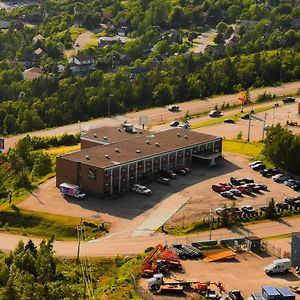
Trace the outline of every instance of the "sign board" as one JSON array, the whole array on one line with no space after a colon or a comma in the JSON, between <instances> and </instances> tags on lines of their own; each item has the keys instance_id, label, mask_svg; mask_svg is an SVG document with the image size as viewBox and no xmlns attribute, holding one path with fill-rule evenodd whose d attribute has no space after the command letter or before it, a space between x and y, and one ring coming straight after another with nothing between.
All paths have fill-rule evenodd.
<instances>
[{"instance_id":1,"label":"sign board","mask_svg":"<svg viewBox=\"0 0 300 300\"><path fill-rule=\"evenodd\" d=\"M4 150L4 138L0 138L0 151Z\"/></svg>"},{"instance_id":2,"label":"sign board","mask_svg":"<svg viewBox=\"0 0 300 300\"><path fill-rule=\"evenodd\" d=\"M142 126L148 124L148 116L146 115L142 115L144 116L140 116L139 119L139 125Z\"/></svg>"}]
</instances>

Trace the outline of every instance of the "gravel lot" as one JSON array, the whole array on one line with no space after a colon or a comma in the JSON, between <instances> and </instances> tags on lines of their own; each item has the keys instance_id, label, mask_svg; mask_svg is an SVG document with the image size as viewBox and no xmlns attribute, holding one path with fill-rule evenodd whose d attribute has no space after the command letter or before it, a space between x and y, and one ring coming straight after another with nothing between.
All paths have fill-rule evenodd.
<instances>
[{"instance_id":1,"label":"gravel lot","mask_svg":"<svg viewBox=\"0 0 300 300\"><path fill-rule=\"evenodd\" d=\"M286 287L300 284L300 278L292 273L268 276L263 272L263 268L272 262L276 258L266 254L262 254L258 255L245 252L237 255L235 259L226 260L217 262L211 262L209 263L202 260L193 261L191 260L182 261L185 273L181 274L176 273L172 274L171 278L181 280L222 282L224 284L226 292L238 288L246 299L254 292L260 292L263 285L272 285L278 287ZM179 298L182 297L166 296L155 296L155 299L164 300ZM185 298L190 299L198 294L188 292ZM146 283L142 281L142 286L145 287ZM300 299L300 295L296 295L296 299ZM212 289L218 291L212 284Z\"/></svg>"}]
</instances>

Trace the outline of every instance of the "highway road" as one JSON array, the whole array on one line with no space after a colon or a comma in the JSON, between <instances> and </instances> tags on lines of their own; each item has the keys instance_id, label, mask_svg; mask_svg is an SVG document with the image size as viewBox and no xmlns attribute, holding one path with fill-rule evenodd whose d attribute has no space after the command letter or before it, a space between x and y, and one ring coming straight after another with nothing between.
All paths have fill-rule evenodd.
<instances>
[{"instance_id":1,"label":"highway road","mask_svg":"<svg viewBox=\"0 0 300 300\"><path fill-rule=\"evenodd\" d=\"M169 112L166 107L158 107L136 112L131 112L121 116L117 116L110 118L101 118L92 120L85 122L80 122L59 127L17 135L5 139L5 151L14 146L16 142L28 134L34 136L48 136L61 135L65 133L73 134L77 133L81 130L102 126L117 126L125 120L131 123L138 125L139 123L139 117L146 115L148 116L148 125L152 126L157 124L171 121L184 116L187 111L194 113L192 114L207 112L213 109L217 104L219 107L224 103L235 104L239 104L238 94L233 94L227 95L218 96L203 100L196 100L178 103L181 109L181 112L175 113ZM263 94L264 92L274 94L278 96L283 95L293 94L298 92L300 87L300 82L292 82L294 83L289 83L276 87L264 87L250 91L250 99L255 100L257 96Z\"/></svg>"}]
</instances>

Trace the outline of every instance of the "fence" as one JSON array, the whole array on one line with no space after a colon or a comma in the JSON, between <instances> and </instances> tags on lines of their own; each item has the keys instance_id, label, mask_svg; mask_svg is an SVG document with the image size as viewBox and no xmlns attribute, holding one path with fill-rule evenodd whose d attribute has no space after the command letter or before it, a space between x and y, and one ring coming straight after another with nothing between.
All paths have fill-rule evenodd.
<instances>
[{"instance_id":1,"label":"fence","mask_svg":"<svg viewBox=\"0 0 300 300\"><path fill-rule=\"evenodd\" d=\"M273 244L269 241L264 241L262 244L263 249L265 250L272 255L278 258L291 258L291 253L274 244Z\"/></svg>"},{"instance_id":2,"label":"fence","mask_svg":"<svg viewBox=\"0 0 300 300\"><path fill-rule=\"evenodd\" d=\"M135 290L137 294L145 300L154 300L154 298L152 294L147 290L144 289L144 288L137 284L136 279L132 273L131 275L131 280Z\"/></svg>"}]
</instances>

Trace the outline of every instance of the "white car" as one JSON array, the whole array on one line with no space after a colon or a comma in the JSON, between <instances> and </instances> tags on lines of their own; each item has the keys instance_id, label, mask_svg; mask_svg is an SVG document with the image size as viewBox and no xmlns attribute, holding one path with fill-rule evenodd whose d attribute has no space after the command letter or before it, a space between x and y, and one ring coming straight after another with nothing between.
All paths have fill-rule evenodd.
<instances>
[{"instance_id":1,"label":"white car","mask_svg":"<svg viewBox=\"0 0 300 300\"><path fill-rule=\"evenodd\" d=\"M264 162L260 161L254 161L253 163L252 161L249 165L250 167L258 164L262 164Z\"/></svg>"},{"instance_id":2,"label":"white car","mask_svg":"<svg viewBox=\"0 0 300 300\"><path fill-rule=\"evenodd\" d=\"M151 195L152 191L146 187L138 184L134 184L132 187L132 190L138 193L146 195Z\"/></svg>"}]
</instances>

